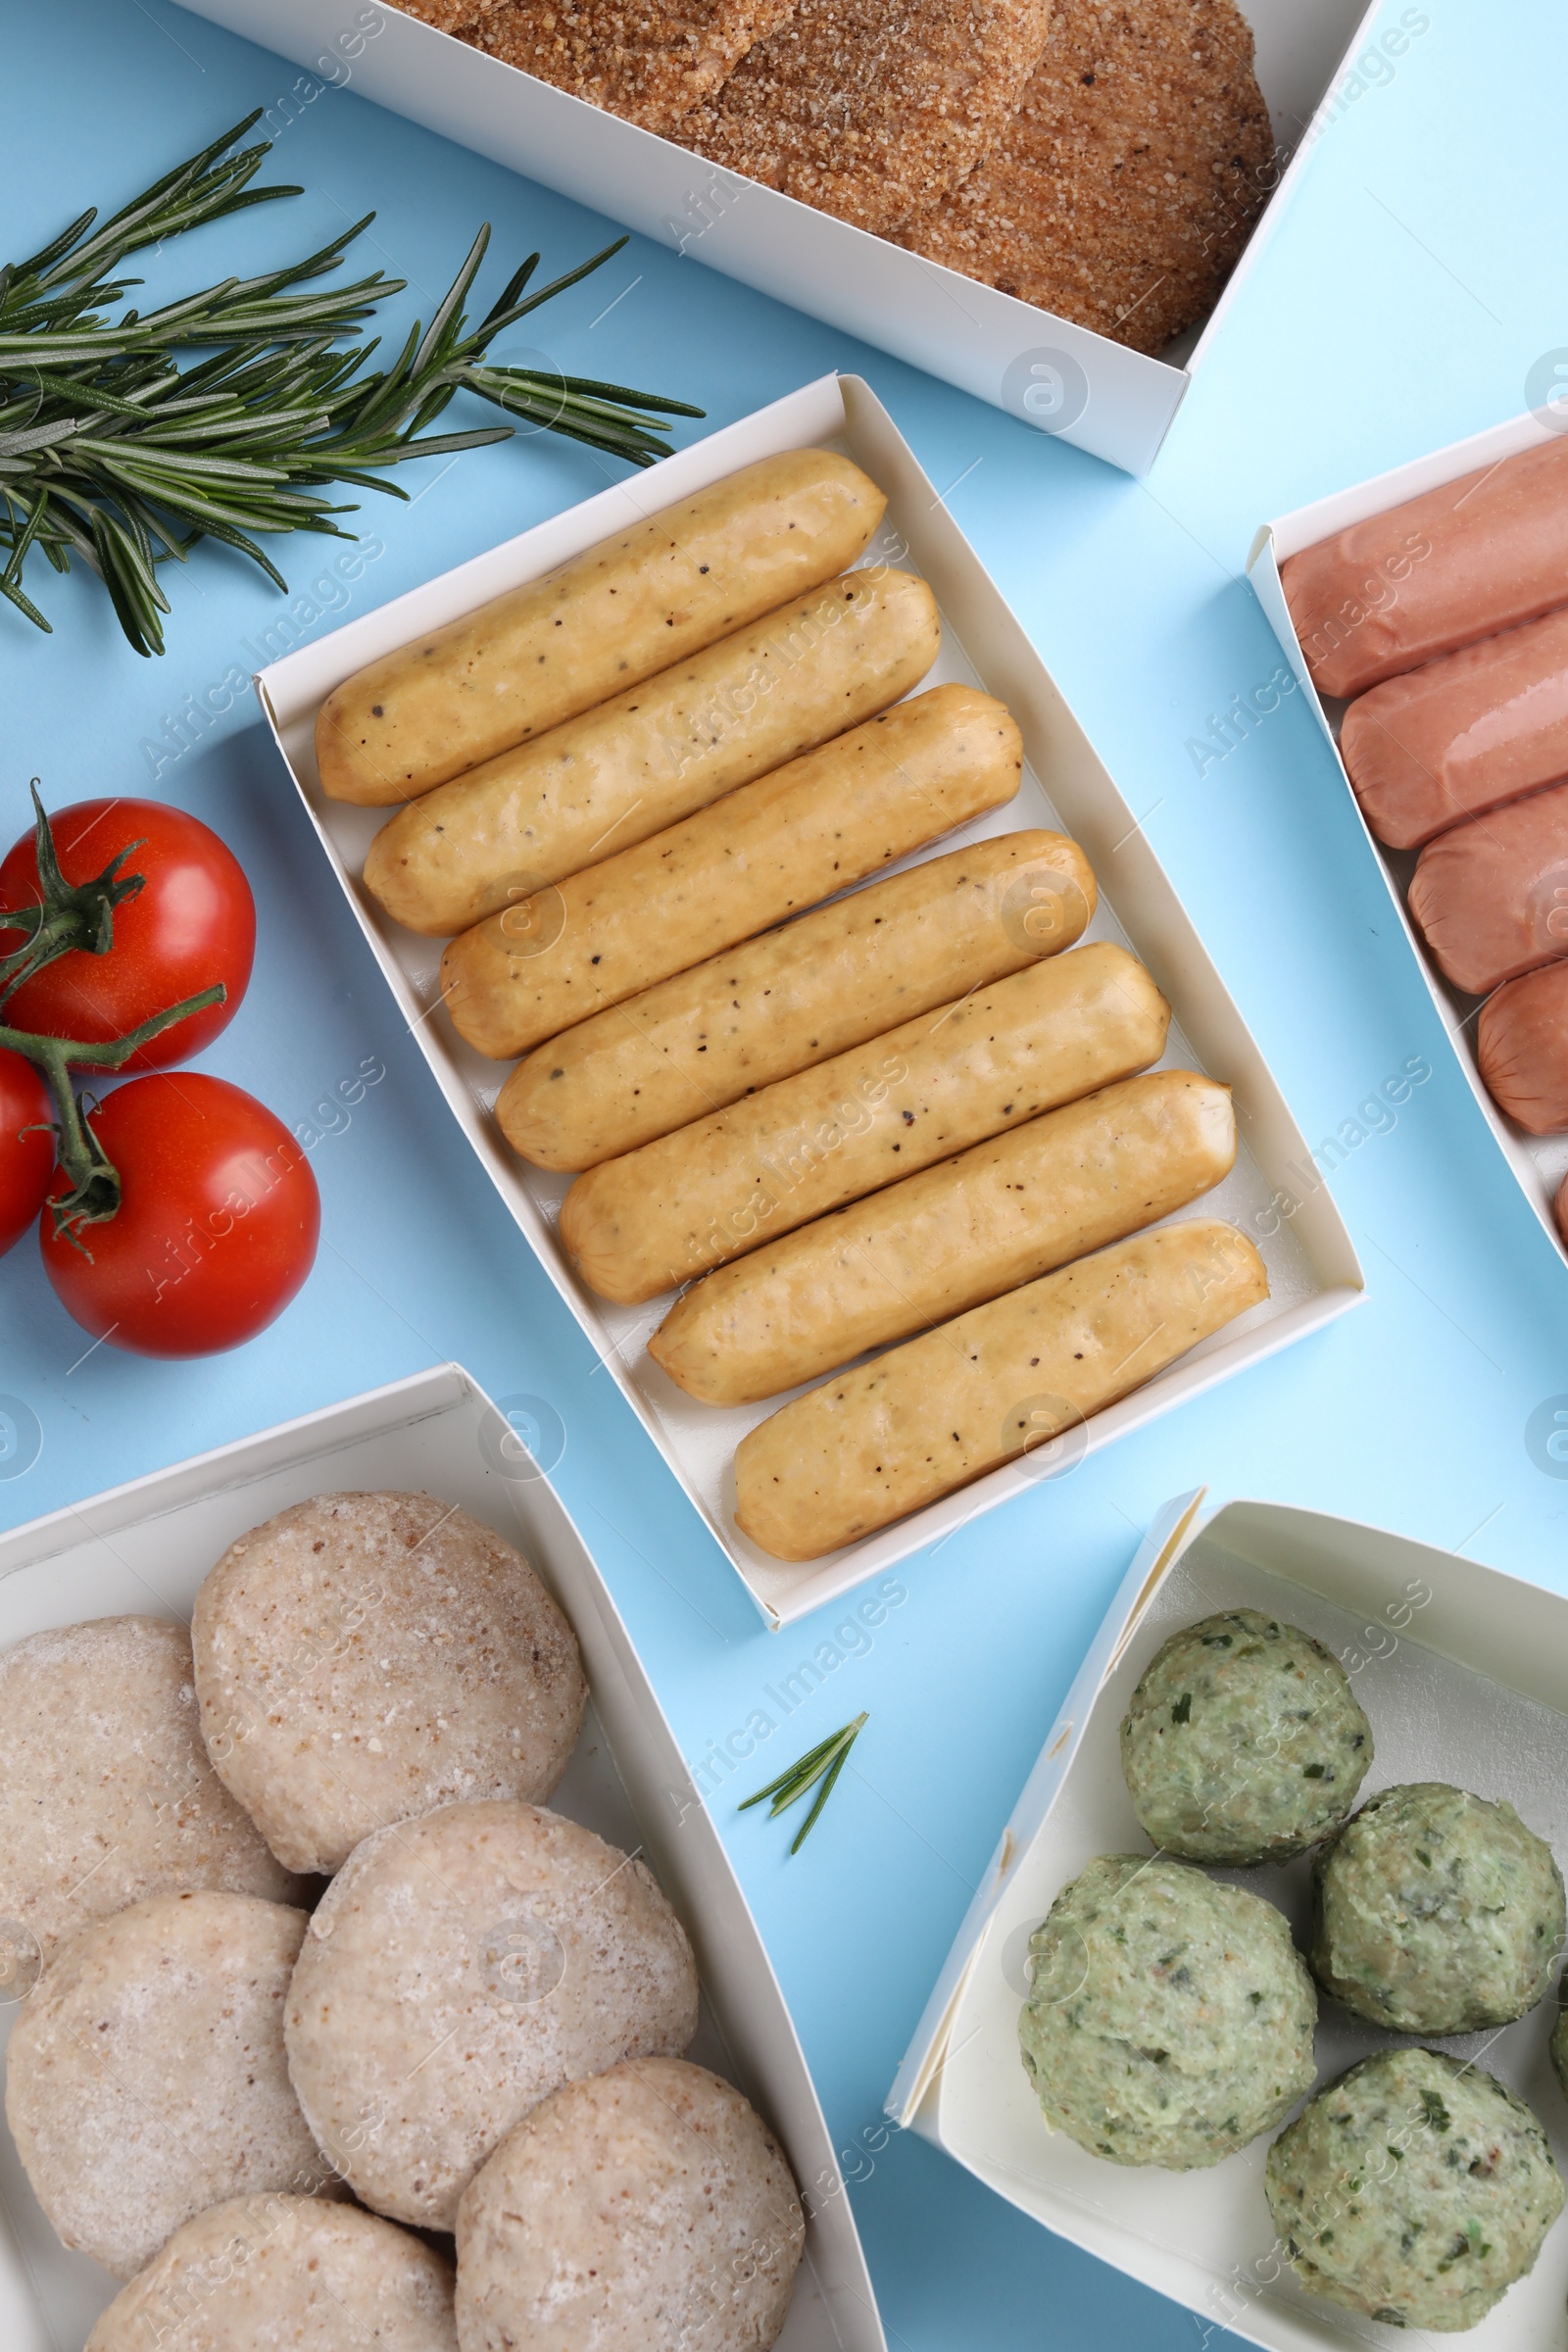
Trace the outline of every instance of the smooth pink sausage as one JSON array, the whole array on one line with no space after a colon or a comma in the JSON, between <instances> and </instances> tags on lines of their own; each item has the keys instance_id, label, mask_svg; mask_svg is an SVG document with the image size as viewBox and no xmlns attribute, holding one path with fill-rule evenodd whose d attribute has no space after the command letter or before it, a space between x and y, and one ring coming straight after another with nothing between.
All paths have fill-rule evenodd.
<instances>
[{"instance_id":1,"label":"smooth pink sausage","mask_svg":"<svg viewBox=\"0 0 1568 2352\"><path fill-rule=\"evenodd\" d=\"M1499 1106L1532 1134L1547 1135L1568 1131L1568 962L1556 962L1505 984L1483 1006L1477 1026L1477 1055L1484 1082Z\"/></svg>"},{"instance_id":2,"label":"smooth pink sausage","mask_svg":"<svg viewBox=\"0 0 1568 2352\"><path fill-rule=\"evenodd\" d=\"M1314 683L1326 695L1346 698L1433 658L1568 604L1568 436L1554 435L1541 444L1369 518L1287 559L1281 569L1286 597Z\"/></svg>"},{"instance_id":3,"label":"smooth pink sausage","mask_svg":"<svg viewBox=\"0 0 1568 2352\"><path fill-rule=\"evenodd\" d=\"M1421 852L1410 887L1409 907L1438 965L1455 987L1484 996L1501 983L1568 953L1568 786L1558 786L1472 820L1438 837Z\"/></svg>"},{"instance_id":4,"label":"smooth pink sausage","mask_svg":"<svg viewBox=\"0 0 1568 2352\"><path fill-rule=\"evenodd\" d=\"M1395 848L1416 848L1466 816L1477 814L1568 776L1568 609L1438 659L1370 689L1350 705L1342 727L1341 751L1367 823L1379 840Z\"/></svg>"}]
</instances>

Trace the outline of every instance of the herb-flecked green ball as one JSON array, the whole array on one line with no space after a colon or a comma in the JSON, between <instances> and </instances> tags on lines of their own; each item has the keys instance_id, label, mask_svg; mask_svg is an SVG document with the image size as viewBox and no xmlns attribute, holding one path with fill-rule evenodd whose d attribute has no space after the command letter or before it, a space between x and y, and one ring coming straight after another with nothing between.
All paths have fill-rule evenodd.
<instances>
[{"instance_id":1,"label":"herb-flecked green ball","mask_svg":"<svg viewBox=\"0 0 1568 2352\"><path fill-rule=\"evenodd\" d=\"M1260 1898L1165 1857L1116 1856L1098 1858L1061 1891L1031 1942L1032 1986L1018 2022L1022 2060L1048 2121L1097 2155L1123 2165L1152 2165L1180 2172L1214 2164L1275 2126L1314 2081L1315 1991L1281 1913Z\"/></svg>"},{"instance_id":2,"label":"herb-flecked green ball","mask_svg":"<svg viewBox=\"0 0 1568 2352\"><path fill-rule=\"evenodd\" d=\"M1396 2031L1446 2035L1505 2024L1529 2011L1546 1992L1565 1933L1564 1884L1550 1848L1505 1802L1491 1802L1446 1784L1416 1782L1383 1789L1344 1828L1316 1863L1312 1965L1322 1984L1356 2015Z\"/></svg>"},{"instance_id":3,"label":"herb-flecked green ball","mask_svg":"<svg viewBox=\"0 0 1568 2352\"><path fill-rule=\"evenodd\" d=\"M1307 2287L1335 2303L1391 2325L1440 2331L1473 2328L1532 2266L1564 2202L1564 2186L1542 2126L1528 2105L1488 2073L1430 2050L1408 2047L1378 2053L1321 2090L1268 2151L1264 2182L1272 2218L1293 2269Z\"/></svg>"},{"instance_id":4,"label":"herb-flecked green ball","mask_svg":"<svg viewBox=\"0 0 1568 2352\"><path fill-rule=\"evenodd\" d=\"M1227 1610L1177 1632L1162 1645L1139 1682L1120 1732L1123 1771L1137 1816L1150 1838L1164 1850L1193 1860L1233 1865L1283 1862L1329 1835L1348 1814L1373 1756L1372 1732L1338 1660L1314 1637L1253 1609Z\"/></svg>"}]
</instances>

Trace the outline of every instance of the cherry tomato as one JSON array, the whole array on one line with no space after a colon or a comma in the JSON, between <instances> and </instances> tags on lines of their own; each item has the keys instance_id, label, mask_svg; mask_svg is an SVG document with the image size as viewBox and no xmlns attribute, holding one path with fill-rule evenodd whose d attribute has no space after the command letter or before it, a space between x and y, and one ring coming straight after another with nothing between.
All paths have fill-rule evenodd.
<instances>
[{"instance_id":1,"label":"cherry tomato","mask_svg":"<svg viewBox=\"0 0 1568 2352\"><path fill-rule=\"evenodd\" d=\"M201 1073L137 1078L107 1095L91 1125L122 1180L122 1204L112 1219L79 1228L77 1240L57 1232L47 1206L39 1225L44 1269L68 1312L93 1336L131 1352L170 1357L215 1353L247 1341L274 1319L300 1289L315 1259L319 1228L318 1186L299 1143L266 1106L228 1082ZM63 1198L69 1184L58 1171L50 1198Z\"/></svg>"},{"instance_id":2,"label":"cherry tomato","mask_svg":"<svg viewBox=\"0 0 1568 2352\"><path fill-rule=\"evenodd\" d=\"M54 1166L53 1104L47 1086L33 1065L12 1051L0 1047L0 1255L11 1249L39 1213Z\"/></svg>"},{"instance_id":3,"label":"cherry tomato","mask_svg":"<svg viewBox=\"0 0 1568 2352\"><path fill-rule=\"evenodd\" d=\"M141 1049L123 1065L129 1070L167 1069L204 1049L230 1021L249 983L255 948L255 905L242 869L224 843L199 819L165 804L123 798L84 802L52 814L50 821L61 870L70 884L89 882L130 842L141 841L122 870L144 876L144 889L115 909L113 946L104 956L74 950L40 970L9 999L6 1016L13 1027L98 1044L110 1042L181 1000L220 981L228 992L223 1003L189 1016ZM0 861L0 911L38 905L40 895L31 830ZM22 934L0 927L0 955L22 945Z\"/></svg>"}]
</instances>

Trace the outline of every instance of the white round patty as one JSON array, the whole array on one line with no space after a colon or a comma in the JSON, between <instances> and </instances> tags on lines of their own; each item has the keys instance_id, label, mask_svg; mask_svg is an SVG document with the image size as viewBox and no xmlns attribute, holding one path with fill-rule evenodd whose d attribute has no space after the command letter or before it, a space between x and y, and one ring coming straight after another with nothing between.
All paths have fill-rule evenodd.
<instances>
[{"instance_id":1,"label":"white round patty","mask_svg":"<svg viewBox=\"0 0 1568 2352\"><path fill-rule=\"evenodd\" d=\"M291 2078L313 2130L363 2202L407 2223L451 2230L463 2189L507 2132L553 2090L630 2057L679 2054L696 2033L696 1969L684 1931L650 1871L574 1822L520 1802L458 1804L377 1833L338 1873L310 1923L289 1997L285 2030Z\"/></svg>"},{"instance_id":2,"label":"white round patty","mask_svg":"<svg viewBox=\"0 0 1568 2352\"><path fill-rule=\"evenodd\" d=\"M419 2240L387 2222L349 2206L277 2194L231 2199L203 2213L176 2231L154 2262L123 2288L91 2329L84 2352L457 2352L453 2276L448 2264Z\"/></svg>"},{"instance_id":3,"label":"white round patty","mask_svg":"<svg viewBox=\"0 0 1568 2352\"><path fill-rule=\"evenodd\" d=\"M1292 2268L1309 2288L1333 2302L1395 2326L1449 2332L1472 2328L1530 2268L1564 2204L1564 2186L1543 2129L1529 2106L1482 2069L1423 2048L1404 2047L1377 2053L1320 2091L1269 2150L1264 2180L1270 2211Z\"/></svg>"},{"instance_id":4,"label":"white round patty","mask_svg":"<svg viewBox=\"0 0 1568 2352\"><path fill-rule=\"evenodd\" d=\"M1048 2120L1092 2153L1125 2165L1155 2165L1180 2172L1216 2163L1278 2123L1314 2081L1315 1991L1282 1914L1264 1899L1165 1857L1099 1857L1062 1889L1031 1940L1032 1987L1018 2020L1022 2061Z\"/></svg>"},{"instance_id":5,"label":"white round patty","mask_svg":"<svg viewBox=\"0 0 1568 2352\"><path fill-rule=\"evenodd\" d=\"M461 2352L766 2352L783 2328L804 2240L804 2222L793 2179L774 2138L741 2094L712 2074L678 2059L633 2060L553 2094L508 2135L464 2193L458 2217L458 2325Z\"/></svg>"},{"instance_id":6,"label":"white round patty","mask_svg":"<svg viewBox=\"0 0 1568 2352\"><path fill-rule=\"evenodd\" d=\"M283 1511L231 1545L201 1586L192 1624L202 1728L219 1772L281 1860L294 1870L332 1873L373 1830L455 1801L545 1798L559 1780L577 1738L587 1690L573 1634L528 1561L480 1521L424 1494L329 1494Z\"/></svg>"},{"instance_id":7,"label":"white round patty","mask_svg":"<svg viewBox=\"0 0 1568 2352\"><path fill-rule=\"evenodd\" d=\"M336 2193L336 2180L314 2144L288 2081L282 2034L284 2002L306 1923L304 1912L246 1896L208 1891L155 1896L94 1926L63 1948L15 2021L8 2051L6 2113L28 2180L62 2241L123 2279L141 2270L179 2226L221 2199L272 2189Z\"/></svg>"},{"instance_id":8,"label":"white round patty","mask_svg":"<svg viewBox=\"0 0 1568 2352\"><path fill-rule=\"evenodd\" d=\"M1329 1845L1316 1866L1312 1965L1321 1983L1350 2011L1392 2031L1446 2035L1508 2023L1533 2007L1546 1992L1565 1934L1564 1884L1550 1848L1505 1802L1491 1802L1445 1783L1395 1785L1372 1797Z\"/></svg>"},{"instance_id":9,"label":"white round patty","mask_svg":"<svg viewBox=\"0 0 1568 2352\"><path fill-rule=\"evenodd\" d=\"M189 1636L183 1626L145 1616L122 1616L37 1633L0 1655L0 1998L21 1996L62 1939L152 1893L217 1887L277 1901L297 1900L300 1889L214 1773L201 1740Z\"/></svg>"}]
</instances>

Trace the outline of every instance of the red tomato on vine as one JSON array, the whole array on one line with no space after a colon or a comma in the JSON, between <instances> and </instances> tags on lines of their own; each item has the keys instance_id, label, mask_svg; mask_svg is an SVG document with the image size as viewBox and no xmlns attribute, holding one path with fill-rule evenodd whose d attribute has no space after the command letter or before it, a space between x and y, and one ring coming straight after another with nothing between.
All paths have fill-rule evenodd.
<instances>
[{"instance_id":1,"label":"red tomato on vine","mask_svg":"<svg viewBox=\"0 0 1568 2352\"><path fill-rule=\"evenodd\" d=\"M96 1338L132 1352L170 1358L206 1354L237 1347L270 1324L295 1296L314 1264L319 1230L318 1191L301 1145L269 1109L241 1089L204 1073L141 1077L116 1089L90 1116L91 1133L120 1175L121 1200L115 1215L61 1233L47 1208L39 1225L44 1270L69 1313ZM51 1196L64 1199L71 1181L61 1169Z\"/></svg>"},{"instance_id":2,"label":"red tomato on vine","mask_svg":"<svg viewBox=\"0 0 1568 2352\"><path fill-rule=\"evenodd\" d=\"M55 1164L54 1106L46 1084L30 1062L8 1049L0 1048L0 1255L9 1250L39 1214Z\"/></svg>"},{"instance_id":3,"label":"red tomato on vine","mask_svg":"<svg viewBox=\"0 0 1568 2352\"><path fill-rule=\"evenodd\" d=\"M112 947L105 956L72 949L23 982L8 999L3 1018L14 1028L102 1045L124 1035L159 1011L220 982L226 1000L184 1018L132 1054L124 1066L131 1070L167 1069L198 1053L227 1025L247 988L255 956L255 904L241 866L223 842L204 822L171 806L142 800L119 798L84 802L55 812L49 820L59 863L68 884L87 884L131 843L139 843L123 869L143 876L143 887L114 909ZM35 839L30 828L0 861L0 956L22 945L23 933L4 924L4 914L41 902Z\"/></svg>"}]
</instances>

